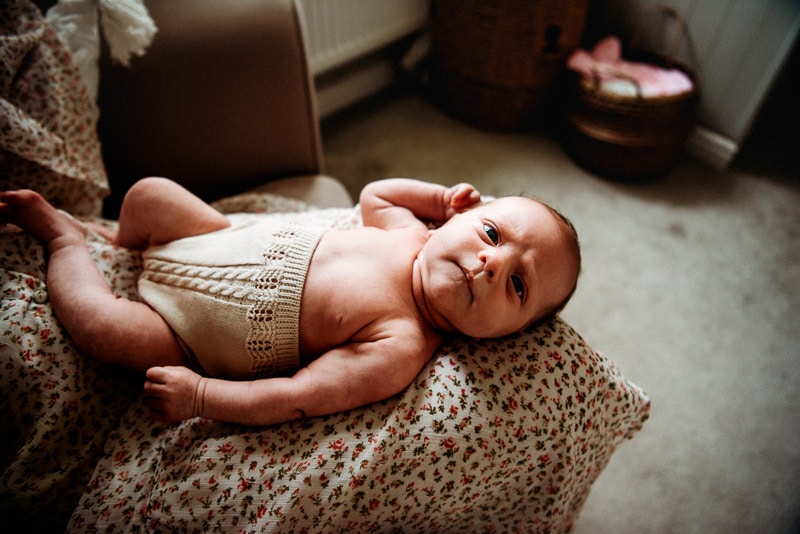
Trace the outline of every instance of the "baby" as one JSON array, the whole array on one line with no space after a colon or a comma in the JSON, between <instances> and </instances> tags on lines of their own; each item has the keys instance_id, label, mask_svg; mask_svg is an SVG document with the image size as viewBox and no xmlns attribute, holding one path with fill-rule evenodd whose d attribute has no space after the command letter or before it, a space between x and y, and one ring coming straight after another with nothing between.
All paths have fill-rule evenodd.
<instances>
[{"instance_id":1,"label":"baby","mask_svg":"<svg viewBox=\"0 0 800 534\"><path fill-rule=\"evenodd\" d=\"M15 224L45 242L50 253L46 280L53 309L82 352L92 357L137 369L146 374L145 395L152 416L161 421L173 422L197 416L240 424L266 425L347 410L393 396L409 385L434 353L444 333L457 332L479 339L510 334L559 311L574 292L580 267L580 253L574 227L562 216L541 202L526 197L504 197L484 204L472 185L443 186L404 178L377 181L364 188L359 198L364 227L347 230L316 230L270 218L227 218L176 183L162 178L147 178L134 185L123 200L117 233L108 236L116 245L142 251L144 269L138 284L143 303L115 297L95 266L85 243L85 226L57 210L32 190L0 193L0 221Z\"/></svg>"}]
</instances>

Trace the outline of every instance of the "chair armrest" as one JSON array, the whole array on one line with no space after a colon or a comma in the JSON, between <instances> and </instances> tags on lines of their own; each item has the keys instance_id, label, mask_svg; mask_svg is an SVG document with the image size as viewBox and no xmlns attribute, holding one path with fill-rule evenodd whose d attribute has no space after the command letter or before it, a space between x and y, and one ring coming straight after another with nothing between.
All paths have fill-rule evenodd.
<instances>
[{"instance_id":1,"label":"chair armrest","mask_svg":"<svg viewBox=\"0 0 800 534\"><path fill-rule=\"evenodd\" d=\"M294 0L173 0L145 2L159 30L145 56L133 59L131 69L112 64L106 56L101 62L99 106L101 111L99 129L113 190L123 193L134 180L147 175L169 176L209 200L248 189L274 177L323 173L320 134L312 81L308 67L301 13Z\"/></svg>"},{"instance_id":2,"label":"chair armrest","mask_svg":"<svg viewBox=\"0 0 800 534\"><path fill-rule=\"evenodd\" d=\"M253 192L268 193L300 200L308 204L322 208L353 208L353 200L349 193L342 183L334 178L324 175L309 175L273 180L255 188Z\"/></svg>"}]
</instances>

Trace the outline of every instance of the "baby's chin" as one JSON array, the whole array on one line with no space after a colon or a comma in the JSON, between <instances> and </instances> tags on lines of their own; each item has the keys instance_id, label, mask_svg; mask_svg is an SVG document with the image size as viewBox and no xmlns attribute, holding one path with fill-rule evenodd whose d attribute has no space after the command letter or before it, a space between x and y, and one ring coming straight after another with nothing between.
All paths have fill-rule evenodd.
<instances>
[{"instance_id":1,"label":"baby's chin","mask_svg":"<svg viewBox=\"0 0 800 534\"><path fill-rule=\"evenodd\" d=\"M475 340L486 339L495 339L504 337L515 333L521 330L520 328L514 329L475 329L467 328L461 329L456 326L458 332L465 337Z\"/></svg>"},{"instance_id":2,"label":"baby's chin","mask_svg":"<svg viewBox=\"0 0 800 534\"><path fill-rule=\"evenodd\" d=\"M482 339L494 339L501 338L524 331L532 325L540 321L543 317L536 317L516 327L501 327L490 329L471 328L467 325L460 329L458 323L453 323L458 332L464 336L475 340Z\"/></svg>"}]
</instances>

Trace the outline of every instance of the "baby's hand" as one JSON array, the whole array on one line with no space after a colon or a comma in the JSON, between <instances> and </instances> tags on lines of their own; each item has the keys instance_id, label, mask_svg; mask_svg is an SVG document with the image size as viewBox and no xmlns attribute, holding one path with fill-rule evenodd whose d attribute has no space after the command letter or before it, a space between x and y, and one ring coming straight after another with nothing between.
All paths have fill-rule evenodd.
<instances>
[{"instance_id":1,"label":"baby's hand","mask_svg":"<svg viewBox=\"0 0 800 534\"><path fill-rule=\"evenodd\" d=\"M472 184L465 183L461 183L447 189L444 197L446 208L446 213L448 219L457 213L459 213L475 206L481 202L481 195Z\"/></svg>"},{"instance_id":2,"label":"baby's hand","mask_svg":"<svg viewBox=\"0 0 800 534\"><path fill-rule=\"evenodd\" d=\"M147 370L146 376L147 380L144 386L145 398L152 417L161 422L172 423L202 415L202 403L207 380L186 367L173 366L171 367L153 367Z\"/></svg>"}]
</instances>

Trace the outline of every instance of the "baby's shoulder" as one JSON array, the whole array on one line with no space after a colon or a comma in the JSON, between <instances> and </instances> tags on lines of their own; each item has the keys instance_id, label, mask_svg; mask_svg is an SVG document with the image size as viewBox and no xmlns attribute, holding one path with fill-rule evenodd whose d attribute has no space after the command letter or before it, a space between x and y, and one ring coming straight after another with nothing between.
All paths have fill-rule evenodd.
<instances>
[{"instance_id":1,"label":"baby's shoulder","mask_svg":"<svg viewBox=\"0 0 800 534\"><path fill-rule=\"evenodd\" d=\"M395 314L388 314L376 319L370 327L372 338L392 347L393 351L400 353L406 352L416 354L432 354L441 342L442 338L440 333L428 325L419 315L415 309L408 308L404 312L400 310Z\"/></svg>"}]
</instances>

